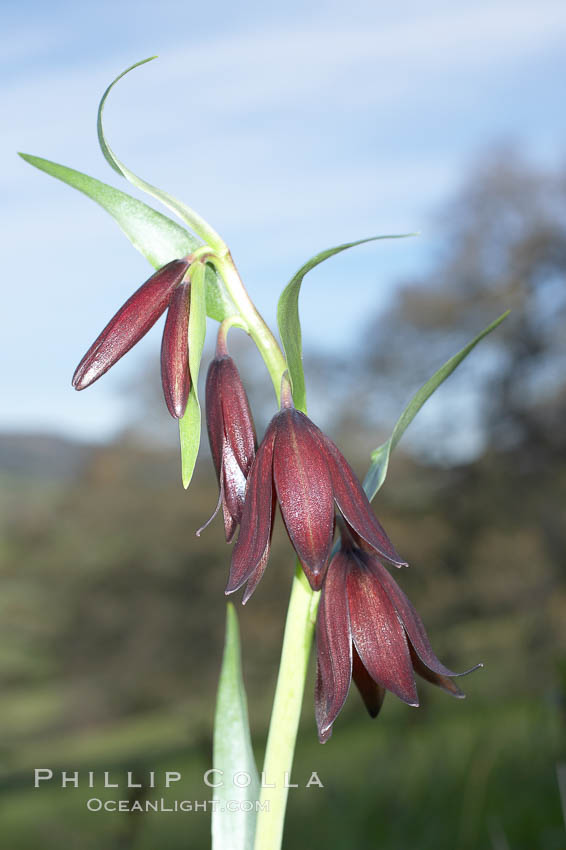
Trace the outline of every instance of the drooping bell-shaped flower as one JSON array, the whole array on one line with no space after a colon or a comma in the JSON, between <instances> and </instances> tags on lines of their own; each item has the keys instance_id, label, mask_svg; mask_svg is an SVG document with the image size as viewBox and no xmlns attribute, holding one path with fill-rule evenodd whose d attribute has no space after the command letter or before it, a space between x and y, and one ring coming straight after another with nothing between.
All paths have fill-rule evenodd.
<instances>
[{"instance_id":1,"label":"drooping bell-shaped flower","mask_svg":"<svg viewBox=\"0 0 566 850\"><path fill-rule=\"evenodd\" d=\"M317 659L317 675L315 691L315 710L319 739L323 743L331 736L333 723L345 702L352 678L357 686L371 716L377 717L387 689L411 706L419 706L414 672L458 698L466 696L451 679L460 675L445 667L434 654L422 621L411 603L376 555L370 553L357 536L342 525L341 547L329 565L322 588L316 627Z\"/></svg>"},{"instance_id":2,"label":"drooping bell-shaped flower","mask_svg":"<svg viewBox=\"0 0 566 850\"><path fill-rule=\"evenodd\" d=\"M207 374L205 400L207 427L212 457L220 489L218 505L213 517L222 505L226 540L230 543L241 520L246 490L246 482L255 457L257 446L255 429L249 402L237 368L226 347L226 331L221 325L215 357L211 362Z\"/></svg>"},{"instance_id":3,"label":"drooping bell-shaped flower","mask_svg":"<svg viewBox=\"0 0 566 850\"><path fill-rule=\"evenodd\" d=\"M238 539L234 548L226 593L232 593L247 582L243 602L248 600L261 577L267 562L275 512L275 503L279 503L286 529L312 589L320 590L333 542L336 507L347 522L380 557L397 566L405 566L373 512L367 497L353 471L334 443L321 432L307 416L293 407L289 394L283 397L283 406L271 421L259 449L249 477Z\"/></svg>"},{"instance_id":4,"label":"drooping bell-shaped flower","mask_svg":"<svg viewBox=\"0 0 566 850\"><path fill-rule=\"evenodd\" d=\"M80 362L73 376L72 385L77 390L82 390L91 385L107 371L145 335L160 317L167 307L175 289L182 280L189 266L189 259L176 259L166 264L151 276L121 307L90 347Z\"/></svg>"},{"instance_id":5,"label":"drooping bell-shaped flower","mask_svg":"<svg viewBox=\"0 0 566 850\"><path fill-rule=\"evenodd\" d=\"M180 284L174 289L169 305L162 339L161 354L161 368L162 386L167 407L172 417L180 419L185 414L191 384L189 366L188 330L190 301L190 282Z\"/></svg>"}]
</instances>

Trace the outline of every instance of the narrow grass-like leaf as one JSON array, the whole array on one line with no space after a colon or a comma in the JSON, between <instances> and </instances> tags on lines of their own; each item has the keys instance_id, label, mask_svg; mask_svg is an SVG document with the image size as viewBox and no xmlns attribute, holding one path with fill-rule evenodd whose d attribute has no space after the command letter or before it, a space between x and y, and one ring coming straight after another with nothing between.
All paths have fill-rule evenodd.
<instances>
[{"instance_id":1,"label":"narrow grass-like leaf","mask_svg":"<svg viewBox=\"0 0 566 850\"><path fill-rule=\"evenodd\" d=\"M116 83L132 70L151 61L158 57L154 56L138 62L129 67L116 77L106 90L103 95L99 105L97 123L98 136L100 147L104 156L112 168L128 180L134 185L157 199L177 215L199 236L207 243L216 250L225 250L224 242L208 223L192 209L166 192L154 186L135 174L123 163L117 157L109 146L105 136L103 124L103 112L108 95Z\"/></svg>"},{"instance_id":2,"label":"narrow grass-like leaf","mask_svg":"<svg viewBox=\"0 0 566 850\"><path fill-rule=\"evenodd\" d=\"M203 244L178 224L141 201L113 187L83 173L43 158L20 152L21 157L28 163L83 193L97 203L111 215L134 246L157 269L174 259L180 258L192 252ZM206 277L207 289L206 297L208 315L219 321L238 312L212 269L207 267Z\"/></svg>"},{"instance_id":3,"label":"narrow grass-like leaf","mask_svg":"<svg viewBox=\"0 0 566 850\"><path fill-rule=\"evenodd\" d=\"M198 396L198 378L206 331L205 272L205 267L200 263L195 263L191 270L191 285L188 335L189 339L189 364L191 379L191 387L186 410L184 415L179 421L181 453L182 479L185 489L189 486L193 473L200 444L201 422L201 411Z\"/></svg>"},{"instance_id":4,"label":"narrow grass-like leaf","mask_svg":"<svg viewBox=\"0 0 566 850\"><path fill-rule=\"evenodd\" d=\"M246 695L242 677L238 623L234 606L228 602L227 609L225 644L217 698L213 742L213 766L216 771L223 771L213 775L216 782L222 781L223 785L214 789L214 800L219 802L212 815L212 850L252 850L256 823L255 808L251 811L228 811L227 804L229 800L254 801L259 799L259 779L252 748L248 719ZM248 774L251 780L250 784L241 788L234 785L232 781L235 774Z\"/></svg>"},{"instance_id":5,"label":"narrow grass-like leaf","mask_svg":"<svg viewBox=\"0 0 566 850\"><path fill-rule=\"evenodd\" d=\"M433 376L418 390L404 409L395 426L389 439L372 452L370 466L364 480L363 486L368 498L372 500L382 485L387 474L390 455L408 426L428 399L435 391L454 371L482 339L498 327L510 312L506 311L435 372Z\"/></svg>"},{"instance_id":6,"label":"narrow grass-like leaf","mask_svg":"<svg viewBox=\"0 0 566 850\"><path fill-rule=\"evenodd\" d=\"M402 238L415 234L400 234L371 237L340 245L321 252L309 259L296 273L284 289L279 299L277 311L278 326L286 357L292 387L293 399L296 408L306 413L306 394L305 381L302 363L302 338L298 307L298 301L302 283L306 274L327 259L345 250L366 243L379 240L397 238Z\"/></svg>"},{"instance_id":7,"label":"narrow grass-like leaf","mask_svg":"<svg viewBox=\"0 0 566 850\"><path fill-rule=\"evenodd\" d=\"M157 268L174 259L180 258L200 247L202 243L177 223L138 200L119 190L83 173L51 161L29 154L19 153L24 160L39 169L80 191L95 201L112 215L134 246Z\"/></svg>"}]
</instances>

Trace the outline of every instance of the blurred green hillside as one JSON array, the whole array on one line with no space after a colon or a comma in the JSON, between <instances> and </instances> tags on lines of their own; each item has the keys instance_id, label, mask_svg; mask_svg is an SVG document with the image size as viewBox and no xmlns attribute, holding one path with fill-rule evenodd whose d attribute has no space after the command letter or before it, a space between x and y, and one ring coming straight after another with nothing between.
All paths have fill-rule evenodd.
<instances>
[{"instance_id":1,"label":"blurred green hillside","mask_svg":"<svg viewBox=\"0 0 566 850\"><path fill-rule=\"evenodd\" d=\"M124 845L128 816L85 812L85 791L32 788L32 768L157 771L182 766L184 798L207 799L201 776L210 764L210 731L222 642L228 549L213 527L198 540L193 535L216 498L210 471L202 468L188 495L177 483L176 456L123 444L89 450L76 477L61 481L14 476L5 479L1 615L1 732L0 819L11 848L54 847L207 847L208 815L150 814L136 820ZM566 475L531 483L497 459L454 470L430 470L399 457L379 505L379 516L413 567L397 578L420 610L439 656L459 670L482 660L486 666L463 683L470 699L461 704L421 683L422 709L413 711L389 696L379 719L372 723L354 691L328 745L317 744L309 683L295 775L301 784L317 769L326 788L292 791L287 847L485 848L489 834L503 830L512 848L557 848L565 846L555 765L564 758L566 585L546 551L540 528L540 491L565 506ZM264 740L291 575L289 549L279 521L270 566L252 602L240 613L251 720L258 748Z\"/></svg>"}]
</instances>

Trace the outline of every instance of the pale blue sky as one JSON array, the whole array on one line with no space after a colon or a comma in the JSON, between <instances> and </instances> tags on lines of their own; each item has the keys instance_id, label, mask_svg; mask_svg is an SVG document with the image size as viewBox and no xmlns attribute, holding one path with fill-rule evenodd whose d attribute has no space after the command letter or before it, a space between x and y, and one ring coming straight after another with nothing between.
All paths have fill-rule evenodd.
<instances>
[{"instance_id":1,"label":"pale blue sky","mask_svg":"<svg viewBox=\"0 0 566 850\"><path fill-rule=\"evenodd\" d=\"M277 294L300 263L323 247L377 233L421 230L420 239L368 247L325 264L304 286L302 313L305 345L352 346L363 318L387 298L398 279L427 264L443 237L428 214L457 187L474 157L491 143L514 139L539 162L558 162L565 154L566 4L563 0L448 2L385 2L234 3L115 2L4 3L0 31L0 107L3 118L0 222L4 251L1 429L47 429L83 437L102 437L127 420L119 389L153 351L157 361L160 335L157 328L98 384L77 395L69 383L75 364L120 303L151 273L148 266L100 209L79 194L35 170L14 156L18 149L62 162L130 191L108 167L97 149L95 122L97 102L108 82L127 65L156 52L161 58L124 79L107 106L107 131L115 151L132 169L196 207L227 238L251 293L273 325Z\"/></svg>"}]
</instances>

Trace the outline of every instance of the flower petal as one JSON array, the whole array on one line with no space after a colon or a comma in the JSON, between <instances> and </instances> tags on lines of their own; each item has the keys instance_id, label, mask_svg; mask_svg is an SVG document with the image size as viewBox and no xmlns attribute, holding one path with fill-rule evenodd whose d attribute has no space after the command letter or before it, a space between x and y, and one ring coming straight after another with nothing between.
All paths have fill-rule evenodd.
<instances>
[{"instance_id":1,"label":"flower petal","mask_svg":"<svg viewBox=\"0 0 566 850\"><path fill-rule=\"evenodd\" d=\"M75 389L82 390L98 379L143 337L166 309L173 291L183 277L189 264L186 260L174 260L161 268L140 287L124 304L110 321L83 357L73 375L72 384Z\"/></svg>"},{"instance_id":2,"label":"flower petal","mask_svg":"<svg viewBox=\"0 0 566 850\"><path fill-rule=\"evenodd\" d=\"M220 486L220 473L222 462L222 450L225 438L221 397L221 386L219 378L220 368L220 361L217 357L210 362L207 373L205 391L205 403L207 428L211 453L218 481Z\"/></svg>"},{"instance_id":3,"label":"flower petal","mask_svg":"<svg viewBox=\"0 0 566 850\"><path fill-rule=\"evenodd\" d=\"M334 505L332 484L328 467L319 442L311 433L310 422L304 414L292 408L282 409L274 419L277 429L273 466L274 480L281 511L289 537L302 563L306 575L312 588L316 591L320 589L330 553L334 530Z\"/></svg>"},{"instance_id":4,"label":"flower petal","mask_svg":"<svg viewBox=\"0 0 566 850\"><path fill-rule=\"evenodd\" d=\"M224 436L222 452L221 485L223 497L223 510L226 541L230 542L241 519L245 500L246 488L246 478L237 461L231 446Z\"/></svg>"},{"instance_id":5,"label":"flower petal","mask_svg":"<svg viewBox=\"0 0 566 850\"><path fill-rule=\"evenodd\" d=\"M189 354L188 341L189 308L190 296L190 283L185 283L178 286L174 291L170 301L162 339L161 354L161 372L163 391L167 407L172 417L179 419L184 415L186 408L191 384L188 359Z\"/></svg>"},{"instance_id":6,"label":"flower petal","mask_svg":"<svg viewBox=\"0 0 566 850\"><path fill-rule=\"evenodd\" d=\"M314 698L315 704L315 717L317 725L319 742L322 744L326 743L332 735L332 725L327 725L325 717L325 707L327 698L325 695L325 686L323 682L320 666L317 662L317 667L315 685L315 694Z\"/></svg>"},{"instance_id":7,"label":"flower petal","mask_svg":"<svg viewBox=\"0 0 566 850\"><path fill-rule=\"evenodd\" d=\"M315 712L320 743L324 743L332 735L332 725L343 705L347 696L352 676L352 645L346 588L346 579L348 568L347 556L339 552L329 566L322 589L317 618L316 632L317 654L317 677L315 689Z\"/></svg>"},{"instance_id":8,"label":"flower petal","mask_svg":"<svg viewBox=\"0 0 566 850\"><path fill-rule=\"evenodd\" d=\"M220 482L218 502L211 516L198 530L195 535L199 536L212 523L222 506L226 542L230 544L241 518L246 488L246 481L229 447L224 440L220 470Z\"/></svg>"},{"instance_id":9,"label":"flower petal","mask_svg":"<svg viewBox=\"0 0 566 850\"><path fill-rule=\"evenodd\" d=\"M416 653L413 647L410 647L411 653L411 657L414 669L421 677L446 691L455 697L460 699L464 699L466 695L456 684L451 678L437 673L429 669L421 660Z\"/></svg>"},{"instance_id":10,"label":"flower petal","mask_svg":"<svg viewBox=\"0 0 566 850\"><path fill-rule=\"evenodd\" d=\"M219 478L222 446L225 438L231 447L235 458L245 477L249 474L255 455L257 443L254 424L246 393L234 362L228 355L216 356L211 362L208 370L206 384L206 414L209 439L214 463Z\"/></svg>"},{"instance_id":11,"label":"flower petal","mask_svg":"<svg viewBox=\"0 0 566 850\"><path fill-rule=\"evenodd\" d=\"M237 368L232 358L228 356L219 357L219 379L221 390L220 400L222 408L224 432L236 460L245 477L249 474L256 452L257 444L255 428L248 399Z\"/></svg>"},{"instance_id":12,"label":"flower petal","mask_svg":"<svg viewBox=\"0 0 566 850\"><path fill-rule=\"evenodd\" d=\"M246 584L242 598L242 603L244 606L253 594L258 584L261 579L266 568L270 552L271 535L263 554L258 564L253 572L250 576ZM273 504L273 512L275 508L275 504Z\"/></svg>"},{"instance_id":13,"label":"flower petal","mask_svg":"<svg viewBox=\"0 0 566 850\"><path fill-rule=\"evenodd\" d=\"M333 442L317 429L324 446L329 469L331 474L334 497L340 511L348 523L358 534L362 539L384 558L396 566L407 566L406 562L399 556L381 525L374 514L369 501L363 489L351 467Z\"/></svg>"},{"instance_id":14,"label":"flower petal","mask_svg":"<svg viewBox=\"0 0 566 850\"><path fill-rule=\"evenodd\" d=\"M229 578L225 593L229 594L235 591L250 578L265 556L265 551L269 544L274 516L273 505L273 453L275 438L275 428L272 421L260 446L249 476L239 535L233 551Z\"/></svg>"},{"instance_id":15,"label":"flower petal","mask_svg":"<svg viewBox=\"0 0 566 850\"><path fill-rule=\"evenodd\" d=\"M483 665L478 665L462 673L455 673L443 665L433 651L423 623L413 605L384 566L383 567L376 558L363 554L362 558L368 567L374 574L383 587L387 595L397 612L400 620L417 655L429 669L440 676L449 677L464 675Z\"/></svg>"},{"instance_id":16,"label":"flower petal","mask_svg":"<svg viewBox=\"0 0 566 850\"><path fill-rule=\"evenodd\" d=\"M381 685L394 693L410 705L418 706L418 700L409 650L404 630L395 609L385 591L374 575L351 553L347 586L352 636L357 651L364 666L371 677Z\"/></svg>"},{"instance_id":17,"label":"flower petal","mask_svg":"<svg viewBox=\"0 0 566 850\"><path fill-rule=\"evenodd\" d=\"M353 650L353 660L352 677L360 693L368 711L371 717L375 718L379 713L386 693L386 689L371 677L364 666L354 645Z\"/></svg>"},{"instance_id":18,"label":"flower petal","mask_svg":"<svg viewBox=\"0 0 566 850\"><path fill-rule=\"evenodd\" d=\"M210 363L207 375L206 388L206 416L208 433L212 456L222 495L226 541L230 542L241 519L245 496L246 480L255 457L256 445L255 429L247 397L234 361L227 354L217 355Z\"/></svg>"}]
</instances>

